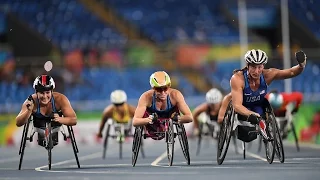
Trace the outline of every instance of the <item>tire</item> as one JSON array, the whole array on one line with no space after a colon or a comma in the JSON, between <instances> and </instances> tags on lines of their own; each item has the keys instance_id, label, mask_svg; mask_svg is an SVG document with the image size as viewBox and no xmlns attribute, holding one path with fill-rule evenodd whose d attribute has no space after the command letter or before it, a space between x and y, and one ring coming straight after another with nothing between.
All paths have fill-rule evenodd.
<instances>
[{"instance_id":1,"label":"tire","mask_svg":"<svg viewBox=\"0 0 320 180\"><path fill-rule=\"evenodd\" d=\"M178 137L182 151L184 156L186 160L188 165L190 165L190 159L189 148L188 141L185 129L183 124L179 124L177 125L176 126L176 130L178 134ZM180 132L179 133L179 128L182 131Z\"/></svg>"},{"instance_id":2,"label":"tire","mask_svg":"<svg viewBox=\"0 0 320 180\"><path fill-rule=\"evenodd\" d=\"M102 158L105 159L106 155L107 147L108 143L109 133L111 125L109 124L107 124L107 128L104 141L103 147L103 151Z\"/></svg>"},{"instance_id":3,"label":"tire","mask_svg":"<svg viewBox=\"0 0 320 180\"><path fill-rule=\"evenodd\" d=\"M296 146L298 153L300 150L299 143L296 131L295 126L293 122L291 122L291 130L292 130L295 141Z\"/></svg>"},{"instance_id":4,"label":"tire","mask_svg":"<svg viewBox=\"0 0 320 180\"><path fill-rule=\"evenodd\" d=\"M79 152L77 146L75 138L73 131L73 130L72 126L67 126L67 127L71 141L75 157L78 168L80 168L80 165L77 153Z\"/></svg>"},{"instance_id":5,"label":"tire","mask_svg":"<svg viewBox=\"0 0 320 180\"><path fill-rule=\"evenodd\" d=\"M169 163L169 164L167 165L172 166L174 154L174 134L173 123L172 119L169 119L169 121L167 121L168 125L168 128L166 134L167 151L167 155Z\"/></svg>"},{"instance_id":6,"label":"tire","mask_svg":"<svg viewBox=\"0 0 320 180\"><path fill-rule=\"evenodd\" d=\"M234 121L234 117L235 113L232 104L232 103L230 100L228 107L224 116L223 121L221 125L220 130L218 141L217 150L217 161L218 165L221 165L223 162L226 156L231 138L231 135ZM225 146L225 150L224 148Z\"/></svg>"},{"instance_id":7,"label":"tire","mask_svg":"<svg viewBox=\"0 0 320 180\"><path fill-rule=\"evenodd\" d=\"M141 145L142 135L142 131L143 133L142 127L137 127L136 126L135 131L133 138L132 153L132 166L134 167L136 163L139 153L140 145Z\"/></svg>"},{"instance_id":8,"label":"tire","mask_svg":"<svg viewBox=\"0 0 320 180\"><path fill-rule=\"evenodd\" d=\"M24 125L23 134L22 132L22 137L19 150L20 159L19 161L19 165L18 169L21 170L22 163L23 161L24 153L26 145L27 136L29 128L30 122L30 118L29 118L27 123Z\"/></svg>"}]
</instances>

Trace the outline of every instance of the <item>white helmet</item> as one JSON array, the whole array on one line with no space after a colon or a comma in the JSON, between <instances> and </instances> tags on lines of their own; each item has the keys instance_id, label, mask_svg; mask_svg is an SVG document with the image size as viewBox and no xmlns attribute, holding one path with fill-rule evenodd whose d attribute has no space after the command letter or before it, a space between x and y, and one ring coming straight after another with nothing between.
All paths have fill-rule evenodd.
<instances>
[{"instance_id":1,"label":"white helmet","mask_svg":"<svg viewBox=\"0 0 320 180\"><path fill-rule=\"evenodd\" d=\"M268 97L268 100L271 106L276 109L280 108L282 106L284 99L283 101L283 96L279 93L270 93Z\"/></svg>"},{"instance_id":2,"label":"white helmet","mask_svg":"<svg viewBox=\"0 0 320 180\"><path fill-rule=\"evenodd\" d=\"M116 90L112 92L110 96L110 99L113 104L121 104L127 101L127 97L126 93L122 90Z\"/></svg>"},{"instance_id":3,"label":"white helmet","mask_svg":"<svg viewBox=\"0 0 320 180\"><path fill-rule=\"evenodd\" d=\"M247 51L247 53L246 53L244 58L245 58L246 63L251 64L261 64L265 65L268 61L268 58L265 52L259 49L256 50L254 49Z\"/></svg>"},{"instance_id":4,"label":"white helmet","mask_svg":"<svg viewBox=\"0 0 320 180\"><path fill-rule=\"evenodd\" d=\"M213 104L218 103L222 101L222 94L218 89L214 88L210 89L206 94L206 99L207 103Z\"/></svg>"}]
</instances>

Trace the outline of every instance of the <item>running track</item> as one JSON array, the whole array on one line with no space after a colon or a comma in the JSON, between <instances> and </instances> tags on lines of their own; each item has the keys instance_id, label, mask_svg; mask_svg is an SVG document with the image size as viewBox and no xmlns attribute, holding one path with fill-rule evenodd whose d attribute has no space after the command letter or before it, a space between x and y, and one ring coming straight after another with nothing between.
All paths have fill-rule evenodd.
<instances>
[{"instance_id":1,"label":"running track","mask_svg":"<svg viewBox=\"0 0 320 180\"><path fill-rule=\"evenodd\" d=\"M77 180L109 180L118 180L122 179L139 180L195 180L203 179L208 180L212 179L223 180L231 179L237 180L241 179L270 180L278 180L282 179L291 180L300 180L305 179L316 180L320 179L320 146L302 145L299 153L293 144L284 141L286 159L284 165L276 161L271 164L266 163L264 148L261 153L257 153L257 146L254 142L247 151L247 158L244 160L242 154L236 154L233 144L230 144L229 150L226 159L222 165L217 165L216 160L216 144L209 140L205 141L204 140L199 157L195 155L196 147L196 143L195 139L189 139L191 158L191 165L187 166L181 151L178 139L176 139L174 160L172 168L167 166L166 147L164 141L146 141L144 149L147 157L143 159L140 154L135 168L131 164L131 140L124 146L124 158L119 160L118 147L115 142L110 144L105 161L101 157L102 145L79 145L79 154L81 169L77 169L71 145L66 146L58 145L53 150L53 163L52 168L49 172L47 165L47 151L39 146L26 148L22 170L18 170L19 159L18 152L18 147L0 147L0 180L33 180L42 179L46 180L50 179Z\"/></svg>"}]
</instances>

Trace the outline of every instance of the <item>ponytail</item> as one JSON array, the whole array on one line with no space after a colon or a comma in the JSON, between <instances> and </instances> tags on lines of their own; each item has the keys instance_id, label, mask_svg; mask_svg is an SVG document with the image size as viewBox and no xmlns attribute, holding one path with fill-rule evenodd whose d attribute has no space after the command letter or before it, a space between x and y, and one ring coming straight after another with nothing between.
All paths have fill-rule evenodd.
<instances>
[{"instance_id":1,"label":"ponytail","mask_svg":"<svg viewBox=\"0 0 320 180\"><path fill-rule=\"evenodd\" d=\"M247 66L241 69L236 69L233 71L233 75L234 74L240 71L244 71L248 69Z\"/></svg>"}]
</instances>

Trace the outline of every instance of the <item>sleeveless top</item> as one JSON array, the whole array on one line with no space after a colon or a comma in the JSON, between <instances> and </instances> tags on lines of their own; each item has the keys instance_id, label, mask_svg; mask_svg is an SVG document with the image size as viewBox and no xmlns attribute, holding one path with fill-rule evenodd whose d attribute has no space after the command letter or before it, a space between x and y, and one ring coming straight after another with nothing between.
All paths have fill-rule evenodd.
<instances>
[{"instance_id":1,"label":"sleeveless top","mask_svg":"<svg viewBox=\"0 0 320 180\"><path fill-rule=\"evenodd\" d=\"M121 114L118 111L114 110L113 109L112 115L112 119L118 123L128 123L132 117L130 115L129 108L128 104L124 104L124 114L122 118Z\"/></svg>"},{"instance_id":2,"label":"sleeveless top","mask_svg":"<svg viewBox=\"0 0 320 180\"><path fill-rule=\"evenodd\" d=\"M46 120L50 120L51 118L52 117L41 114L40 109L40 105L38 97L37 100L37 111L33 113L32 112L33 119L33 123L35 127L40 128L44 128L45 126ZM52 96L51 100L52 108L52 114L54 113L58 113L61 118L62 114L61 110L59 111L56 110L55 103L53 95ZM52 126L61 126L61 124L57 122L52 122Z\"/></svg>"},{"instance_id":3,"label":"sleeveless top","mask_svg":"<svg viewBox=\"0 0 320 180\"><path fill-rule=\"evenodd\" d=\"M172 106L172 105L169 95L167 97L167 108L164 110L157 110L156 105L156 99L155 92L152 97L152 103L150 107L147 107L146 111L148 114L149 115L153 114L151 113L155 113L157 114L159 118L170 118L172 114L172 113L177 112L179 112L177 107L176 106Z\"/></svg>"},{"instance_id":4,"label":"sleeveless top","mask_svg":"<svg viewBox=\"0 0 320 180\"><path fill-rule=\"evenodd\" d=\"M265 95L267 94L268 86L265 81L263 74L260 75L260 84L259 88L255 91L254 91L250 88L247 71L246 69L243 73L245 81L245 86L243 90L243 106L248 107L260 106L263 104Z\"/></svg>"}]
</instances>

